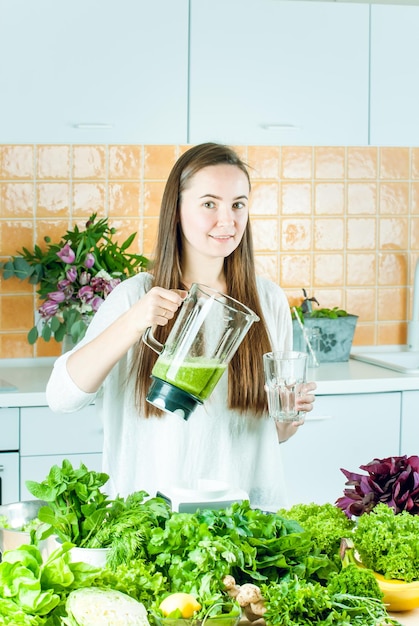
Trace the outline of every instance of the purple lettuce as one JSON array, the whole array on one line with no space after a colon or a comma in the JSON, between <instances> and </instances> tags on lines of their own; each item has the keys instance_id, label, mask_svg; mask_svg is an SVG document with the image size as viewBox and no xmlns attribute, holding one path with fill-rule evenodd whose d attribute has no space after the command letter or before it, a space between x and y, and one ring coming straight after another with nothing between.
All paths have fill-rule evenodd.
<instances>
[{"instance_id":1,"label":"purple lettuce","mask_svg":"<svg viewBox=\"0 0 419 626\"><path fill-rule=\"evenodd\" d=\"M338 498L335 503L337 507L341 508L348 517L357 516L368 513L379 503L384 503L393 509L396 514L405 511L414 514L419 514L419 456L396 456L380 459L375 458L366 465L361 465L360 469L366 471L365 475L351 472L341 468L342 473L346 476L348 488L344 488L344 496Z\"/></svg>"}]
</instances>

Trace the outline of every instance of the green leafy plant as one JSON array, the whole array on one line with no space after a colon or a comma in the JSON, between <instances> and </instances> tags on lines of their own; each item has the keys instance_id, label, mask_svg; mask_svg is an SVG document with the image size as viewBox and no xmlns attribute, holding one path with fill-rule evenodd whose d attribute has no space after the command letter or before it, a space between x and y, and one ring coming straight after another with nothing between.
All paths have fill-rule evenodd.
<instances>
[{"instance_id":1,"label":"green leafy plant","mask_svg":"<svg viewBox=\"0 0 419 626\"><path fill-rule=\"evenodd\" d=\"M46 250L36 244L32 252L25 248L6 262L0 264L4 279L16 277L35 285L39 285L37 292L43 302L39 308L40 320L28 333L28 342L33 345L41 335L46 342L53 336L57 342L62 341L65 335L70 335L75 344L83 337L91 318L115 286L125 279L147 268L148 262L147 257L127 252L137 233L132 233L120 246L114 239L115 229L109 226L107 217L96 221L97 214L92 214L87 222L84 230L80 230L77 225L63 235L59 243L52 243L49 236L45 237Z\"/></svg>"},{"instance_id":2,"label":"green leafy plant","mask_svg":"<svg viewBox=\"0 0 419 626\"><path fill-rule=\"evenodd\" d=\"M110 510L111 501L101 489L110 477L106 474L88 470L86 466L81 463L79 469L74 469L69 460L64 459L61 468L57 465L52 466L48 475L41 483L30 481L26 482L27 489L36 498L49 503L39 509L38 517L42 524L36 529L36 538L45 539L55 533L61 541L68 541L79 547L86 547L91 539L100 529Z\"/></svg>"}]
</instances>

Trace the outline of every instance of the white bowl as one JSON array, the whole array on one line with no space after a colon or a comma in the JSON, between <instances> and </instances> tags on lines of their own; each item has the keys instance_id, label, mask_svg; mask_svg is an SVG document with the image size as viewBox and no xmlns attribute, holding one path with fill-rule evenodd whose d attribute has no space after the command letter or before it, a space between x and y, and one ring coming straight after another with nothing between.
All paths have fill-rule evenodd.
<instances>
[{"instance_id":1,"label":"white bowl","mask_svg":"<svg viewBox=\"0 0 419 626\"><path fill-rule=\"evenodd\" d=\"M110 548L90 548L72 547L69 552L71 562L75 563L78 562L83 562L98 567L105 567ZM55 550L61 547L62 543L60 539L57 536L53 535L47 539L47 543L44 547L44 555L47 557Z\"/></svg>"}]
</instances>

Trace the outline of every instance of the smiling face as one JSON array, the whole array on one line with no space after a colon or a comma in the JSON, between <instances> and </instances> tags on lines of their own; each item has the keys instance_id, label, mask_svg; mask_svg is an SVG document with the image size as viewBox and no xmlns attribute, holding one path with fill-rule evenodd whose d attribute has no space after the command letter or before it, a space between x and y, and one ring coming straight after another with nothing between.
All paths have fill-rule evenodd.
<instances>
[{"instance_id":1,"label":"smiling face","mask_svg":"<svg viewBox=\"0 0 419 626\"><path fill-rule=\"evenodd\" d=\"M242 239L248 220L249 182L244 172L238 166L227 164L206 167L197 172L191 179L181 195L180 210L180 221L182 232L184 260L188 265L204 260L217 259L222 261L236 249Z\"/></svg>"}]
</instances>

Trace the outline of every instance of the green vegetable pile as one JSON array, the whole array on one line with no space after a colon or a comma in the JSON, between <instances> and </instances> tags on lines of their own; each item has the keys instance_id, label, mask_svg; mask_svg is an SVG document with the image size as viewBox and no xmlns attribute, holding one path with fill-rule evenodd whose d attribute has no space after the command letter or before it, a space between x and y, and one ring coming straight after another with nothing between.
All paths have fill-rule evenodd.
<instances>
[{"instance_id":1,"label":"green vegetable pile","mask_svg":"<svg viewBox=\"0 0 419 626\"><path fill-rule=\"evenodd\" d=\"M262 586L262 592L266 600L267 610L264 616L266 623L272 626L309 626L315 625L365 626L369 625L373 626L397 624L395 620L388 618L386 610L381 600L369 597L353 595L349 593L334 592L318 584L299 580L295 578L291 580L285 580L281 582Z\"/></svg>"},{"instance_id":2,"label":"green vegetable pile","mask_svg":"<svg viewBox=\"0 0 419 626\"><path fill-rule=\"evenodd\" d=\"M376 626L380 624L398 624L388 617L371 571L365 568L343 567L339 554L340 539L353 530L353 524L340 509L331 505L299 505L272 514L253 509L247 501L219 510L206 509L192 513L171 512L166 502L159 498L149 498L145 492L139 491L124 499L109 500L102 490L108 476L89 471L82 464L76 471L67 460L60 469L54 465L45 481L28 485L33 494L49 503L38 512L42 525L32 536L33 543L57 532L63 544L44 563L36 544L6 553L0 568L0 626L60 626L71 623L66 612L66 601L73 590L91 588L118 591L143 604L148 609L150 622L154 626L160 602L168 594L179 592L189 593L198 598L202 608L195 617L200 620L211 611L224 616L234 610L235 601L222 582L226 576L233 577L237 585L257 585L262 592L266 607L265 620L268 626L300 626L306 624ZM73 546L110 547L110 556L104 569L100 570L84 563L71 563L68 552Z\"/></svg>"},{"instance_id":3,"label":"green vegetable pile","mask_svg":"<svg viewBox=\"0 0 419 626\"><path fill-rule=\"evenodd\" d=\"M386 504L380 503L368 514L360 516L354 532L353 540L362 562L367 567L381 574L390 579L397 579L407 582L419 579L419 516L410 514L406 511L397 514Z\"/></svg>"}]
</instances>

